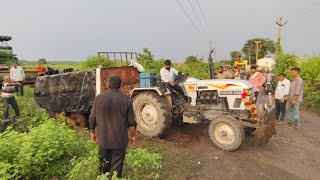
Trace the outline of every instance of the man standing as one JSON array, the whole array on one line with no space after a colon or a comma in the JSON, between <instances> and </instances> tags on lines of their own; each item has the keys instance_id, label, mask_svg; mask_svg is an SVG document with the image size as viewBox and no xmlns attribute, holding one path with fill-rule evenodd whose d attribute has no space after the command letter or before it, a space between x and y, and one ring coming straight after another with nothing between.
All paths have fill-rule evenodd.
<instances>
[{"instance_id":1,"label":"man standing","mask_svg":"<svg viewBox=\"0 0 320 180\"><path fill-rule=\"evenodd\" d=\"M286 76L284 73L280 73L282 74L279 74L279 80L276 89L275 94L275 98L276 116L277 124L281 125L285 124L284 120L286 107L287 98L289 94L290 86L290 82L287 78L286 80Z\"/></svg>"},{"instance_id":2,"label":"man standing","mask_svg":"<svg viewBox=\"0 0 320 180\"><path fill-rule=\"evenodd\" d=\"M4 107L3 108L3 118L6 119L9 117L9 105L11 105L14 111L16 116L18 116L20 115L19 108L14 96L14 92L16 92L14 86L16 86L21 85L17 82L11 82L10 78L8 76L4 76L4 80L2 84L2 98Z\"/></svg>"},{"instance_id":3,"label":"man standing","mask_svg":"<svg viewBox=\"0 0 320 180\"><path fill-rule=\"evenodd\" d=\"M289 115L290 113L289 120L289 126L296 129L299 122L299 108L303 98L303 88L304 86L302 78L299 76L300 68L295 67L291 69L291 71L292 81L290 86L290 90L289 103L290 103L289 108Z\"/></svg>"},{"instance_id":4,"label":"man standing","mask_svg":"<svg viewBox=\"0 0 320 180\"><path fill-rule=\"evenodd\" d=\"M135 125L136 125L132 102L130 98L124 94L119 91L119 89L121 86L121 81L120 77L116 76L111 76L108 80L108 90L96 96L92 108L91 113L89 117L89 127L91 136L93 141L99 144L99 151L100 171L103 173L109 172L112 175L115 170L119 179L122 175L123 164L125 157L126 149L129 141L128 134L129 129L130 141L131 145L135 143L135 131L136 133ZM95 132L95 128L97 128L97 133Z\"/></svg>"},{"instance_id":5,"label":"man standing","mask_svg":"<svg viewBox=\"0 0 320 180\"><path fill-rule=\"evenodd\" d=\"M250 71L251 71L251 75L249 79L249 81L253 84L254 88L254 93L256 101L257 101L258 96L261 85L262 86L266 79L265 78L261 73L257 71L257 67L255 66L251 66Z\"/></svg>"},{"instance_id":6,"label":"man standing","mask_svg":"<svg viewBox=\"0 0 320 180\"><path fill-rule=\"evenodd\" d=\"M272 83L272 82L275 77L275 75L268 70L266 72L266 82L268 83Z\"/></svg>"},{"instance_id":7,"label":"man standing","mask_svg":"<svg viewBox=\"0 0 320 180\"><path fill-rule=\"evenodd\" d=\"M220 66L217 68L218 72L216 76L217 79L233 79L234 77L235 76L227 71L224 71L224 70L223 66Z\"/></svg>"},{"instance_id":8,"label":"man standing","mask_svg":"<svg viewBox=\"0 0 320 180\"><path fill-rule=\"evenodd\" d=\"M10 69L10 79L16 82L19 82L20 84L19 86L15 86L16 88L16 92L20 92L20 95L24 96L23 87L23 83L25 76L23 68L21 66L17 66L17 64L15 63L13 63L11 68Z\"/></svg>"},{"instance_id":9,"label":"man standing","mask_svg":"<svg viewBox=\"0 0 320 180\"><path fill-rule=\"evenodd\" d=\"M173 100L174 103L176 97L174 91L174 90L181 94L184 97L185 101L188 101L188 99L185 95L182 89L178 84L174 82L174 76L178 76L178 72L175 68L171 67L171 61L169 60L165 60L164 65L164 66L160 71L161 80L167 83L167 87L171 93Z\"/></svg>"}]
</instances>

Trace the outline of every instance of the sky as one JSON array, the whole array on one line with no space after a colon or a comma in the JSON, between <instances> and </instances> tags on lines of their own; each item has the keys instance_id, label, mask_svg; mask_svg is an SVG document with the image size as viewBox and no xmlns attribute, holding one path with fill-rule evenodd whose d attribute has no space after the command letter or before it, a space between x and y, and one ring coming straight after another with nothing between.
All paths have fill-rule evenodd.
<instances>
[{"instance_id":1,"label":"sky","mask_svg":"<svg viewBox=\"0 0 320 180\"><path fill-rule=\"evenodd\" d=\"M320 26L320 1L314 0L198 0L208 27L206 28L197 0L190 0L199 17L200 21L198 21L188 0L54 0L30 0L26 1L18 0L1 0L0 6L1 12L0 35L8 35L14 37L9 43L13 48L19 59L30 60L36 60L43 57L48 60L81 61L90 56L96 55L98 51L128 51L141 52L143 48L149 48L156 58L172 59L174 61L183 61L188 55L195 55L207 59L209 50L209 41L213 40L216 51L216 59L230 59L230 51L240 50L248 39L260 37L276 40L278 32L277 20L281 15L288 23L283 27L282 44L285 52L294 53L300 56L319 54L320 50L320 38L319 34ZM187 17L176 1L180 2L195 25L193 25Z\"/></svg>"}]
</instances>

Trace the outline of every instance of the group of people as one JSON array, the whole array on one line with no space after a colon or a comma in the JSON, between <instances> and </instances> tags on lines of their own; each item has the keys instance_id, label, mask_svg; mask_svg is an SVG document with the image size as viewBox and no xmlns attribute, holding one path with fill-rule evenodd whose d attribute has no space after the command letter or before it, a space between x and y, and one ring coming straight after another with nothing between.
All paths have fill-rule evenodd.
<instances>
[{"instance_id":1,"label":"group of people","mask_svg":"<svg viewBox=\"0 0 320 180\"><path fill-rule=\"evenodd\" d=\"M20 114L19 108L16 100L14 96L15 93L22 96L24 95L23 84L25 77L24 71L22 67L17 65L16 63L13 63L11 68L10 69L10 76L4 76L2 84L2 90L3 110L3 118L6 119L9 117L9 106L10 104L15 113L15 116L19 116Z\"/></svg>"},{"instance_id":2,"label":"group of people","mask_svg":"<svg viewBox=\"0 0 320 180\"><path fill-rule=\"evenodd\" d=\"M297 67L293 67L295 68L292 68L290 73L292 78L291 82L287 79L285 74L283 73L279 74L279 79L275 93L276 116L277 124L286 124L284 120L286 113L286 103L289 102L289 106L288 111L289 111L287 120L288 119L289 120L288 125L293 128L297 128L299 121L299 111L300 105L303 99L303 90L304 86L302 78L299 76L300 70L301 69Z\"/></svg>"},{"instance_id":3,"label":"group of people","mask_svg":"<svg viewBox=\"0 0 320 180\"><path fill-rule=\"evenodd\" d=\"M288 125L293 128L297 128L299 121L299 110L303 97L303 79L299 76L300 68L294 67L291 71L292 82L289 81L284 73L279 74L279 80L276 88L274 98L275 96L275 100L276 116L277 124L281 125L282 124L286 124L284 120L286 113L286 104L288 100L289 104L288 112L289 110L288 118L289 120ZM275 77L275 75L268 70L264 76L257 66L251 66L250 70L251 74L248 80L253 84L254 95L256 100L257 100L261 87L266 83L272 83ZM232 74L225 71L221 65L218 69L217 79L234 79L237 75L236 73Z\"/></svg>"}]
</instances>

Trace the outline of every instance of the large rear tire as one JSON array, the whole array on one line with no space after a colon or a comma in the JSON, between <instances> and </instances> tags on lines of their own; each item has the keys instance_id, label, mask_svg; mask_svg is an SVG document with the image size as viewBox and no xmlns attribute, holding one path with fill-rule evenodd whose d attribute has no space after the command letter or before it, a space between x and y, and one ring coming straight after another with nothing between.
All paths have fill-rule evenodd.
<instances>
[{"instance_id":1,"label":"large rear tire","mask_svg":"<svg viewBox=\"0 0 320 180\"><path fill-rule=\"evenodd\" d=\"M137 130L142 134L151 137L158 137L162 135L170 128L172 120L172 114L170 109L164 97L160 97L158 94L150 92L143 92L134 97L133 102L133 106L135 114L137 125Z\"/></svg>"},{"instance_id":2,"label":"large rear tire","mask_svg":"<svg viewBox=\"0 0 320 180\"><path fill-rule=\"evenodd\" d=\"M214 145L215 145L219 148L226 151L233 151L237 149L241 144L244 139L244 132L242 127L238 121L238 120L230 116L220 116L211 121L209 128L209 135Z\"/></svg>"}]
</instances>

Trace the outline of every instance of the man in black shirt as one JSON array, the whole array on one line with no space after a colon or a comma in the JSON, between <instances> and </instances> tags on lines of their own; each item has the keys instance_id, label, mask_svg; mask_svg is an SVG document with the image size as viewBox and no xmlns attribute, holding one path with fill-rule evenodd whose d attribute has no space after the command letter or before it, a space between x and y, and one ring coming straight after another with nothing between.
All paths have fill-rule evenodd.
<instances>
[{"instance_id":1,"label":"man in black shirt","mask_svg":"<svg viewBox=\"0 0 320 180\"><path fill-rule=\"evenodd\" d=\"M93 141L99 144L99 151L100 169L102 173L108 172L112 175L114 171L117 171L117 176L120 178L122 175L123 162L124 162L127 145L129 140L128 135L128 130L129 128L130 142L131 145L135 143L135 134L136 130L135 128L136 122L131 99L127 96L119 91L119 89L121 86L121 81L120 77L116 76L111 76L108 80L108 90L96 96L93 105L89 119L89 127L91 135ZM95 128L98 130L95 133Z\"/></svg>"}]
</instances>

